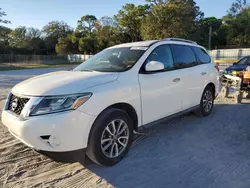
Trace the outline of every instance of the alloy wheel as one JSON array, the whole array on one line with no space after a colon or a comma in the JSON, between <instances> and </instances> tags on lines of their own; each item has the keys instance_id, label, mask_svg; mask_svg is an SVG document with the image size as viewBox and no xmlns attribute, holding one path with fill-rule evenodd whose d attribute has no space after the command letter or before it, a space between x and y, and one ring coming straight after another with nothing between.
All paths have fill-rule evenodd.
<instances>
[{"instance_id":1,"label":"alloy wheel","mask_svg":"<svg viewBox=\"0 0 250 188\"><path fill-rule=\"evenodd\" d=\"M206 112L210 112L211 108L212 110L213 102L213 95L211 91L210 90L206 90L203 97L203 107Z\"/></svg>"}]
</instances>

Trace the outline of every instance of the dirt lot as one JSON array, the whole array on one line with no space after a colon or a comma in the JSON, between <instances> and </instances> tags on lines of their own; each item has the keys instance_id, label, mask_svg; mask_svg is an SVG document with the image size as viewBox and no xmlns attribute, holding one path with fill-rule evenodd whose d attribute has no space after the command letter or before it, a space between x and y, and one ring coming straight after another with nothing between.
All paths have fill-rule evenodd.
<instances>
[{"instance_id":1,"label":"dirt lot","mask_svg":"<svg viewBox=\"0 0 250 188\"><path fill-rule=\"evenodd\" d=\"M78 163L59 163L39 154L22 144L9 133L4 126L0 123L0 187L114 187L167 187L176 188L189 187L196 188L200 187L237 188L250 187L250 128L249 124L250 100L245 99L242 104L233 104L231 99L226 99L218 98L216 102L215 108L211 116L204 118L200 118L190 115L177 118L165 123L150 128L145 131L145 135L139 137L134 143L129 155L119 165L109 168L104 168L96 165L87 160L84 164ZM0 97L4 98L12 86L25 79L32 76L55 70L56 69L41 69L37 70L29 70L0 72ZM0 111L4 102L0 101Z\"/></svg>"}]
</instances>

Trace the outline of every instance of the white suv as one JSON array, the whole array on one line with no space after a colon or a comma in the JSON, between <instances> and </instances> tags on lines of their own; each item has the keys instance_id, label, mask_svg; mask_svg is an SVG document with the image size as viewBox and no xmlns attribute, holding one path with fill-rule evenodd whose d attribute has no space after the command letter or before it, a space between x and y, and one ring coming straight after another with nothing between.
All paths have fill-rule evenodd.
<instances>
[{"instance_id":1,"label":"white suv","mask_svg":"<svg viewBox=\"0 0 250 188\"><path fill-rule=\"evenodd\" d=\"M8 97L5 108L2 113L2 121L8 128L11 133L25 144L39 151L60 152L79 150L84 150L90 159L103 166L110 166L119 162L127 153L130 148L133 138L133 133L138 132L138 128L145 125L149 125L177 114L193 111L203 116L208 116L212 111L214 99L218 91L217 72L206 50L194 42L182 39L168 38L160 41L145 41L118 45L104 50L94 56L71 71L62 71L50 73L32 78L18 84L14 87Z\"/></svg>"}]
</instances>

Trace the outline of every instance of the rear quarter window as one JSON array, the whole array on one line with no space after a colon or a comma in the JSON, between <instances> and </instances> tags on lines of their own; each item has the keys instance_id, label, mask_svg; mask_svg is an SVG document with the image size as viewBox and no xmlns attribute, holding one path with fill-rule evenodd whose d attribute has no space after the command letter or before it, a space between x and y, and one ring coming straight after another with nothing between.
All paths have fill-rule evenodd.
<instances>
[{"instance_id":1,"label":"rear quarter window","mask_svg":"<svg viewBox=\"0 0 250 188\"><path fill-rule=\"evenodd\" d=\"M211 63L211 59L210 57L204 49L197 47L192 47L192 48L195 53L200 64L204 64Z\"/></svg>"}]
</instances>

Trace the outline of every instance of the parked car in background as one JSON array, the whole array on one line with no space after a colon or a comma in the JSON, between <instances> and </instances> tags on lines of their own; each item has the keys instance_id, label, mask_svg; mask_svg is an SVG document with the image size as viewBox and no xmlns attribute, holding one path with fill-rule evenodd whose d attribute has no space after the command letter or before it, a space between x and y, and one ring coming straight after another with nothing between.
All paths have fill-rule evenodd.
<instances>
[{"instance_id":1,"label":"parked car in background","mask_svg":"<svg viewBox=\"0 0 250 188\"><path fill-rule=\"evenodd\" d=\"M249 65L250 67L250 56L245 56L247 57L244 57L237 62L225 69L225 73L229 74L233 72L234 71L246 71L246 69Z\"/></svg>"},{"instance_id":2,"label":"parked car in background","mask_svg":"<svg viewBox=\"0 0 250 188\"><path fill-rule=\"evenodd\" d=\"M216 68L206 50L195 42L182 39L168 38L163 40L137 42L117 45L104 50L92 57L71 71L63 71L46 74L29 79L16 85L9 95L2 113L2 121L12 134L28 146L37 150L53 152L63 152L79 150L84 150L90 159L103 166L111 166L116 164L124 158L131 146L134 132L138 132L140 127L147 125L152 125L173 116L192 111L201 116L208 116L212 110L215 97L218 92L218 85Z\"/></svg>"}]
</instances>

